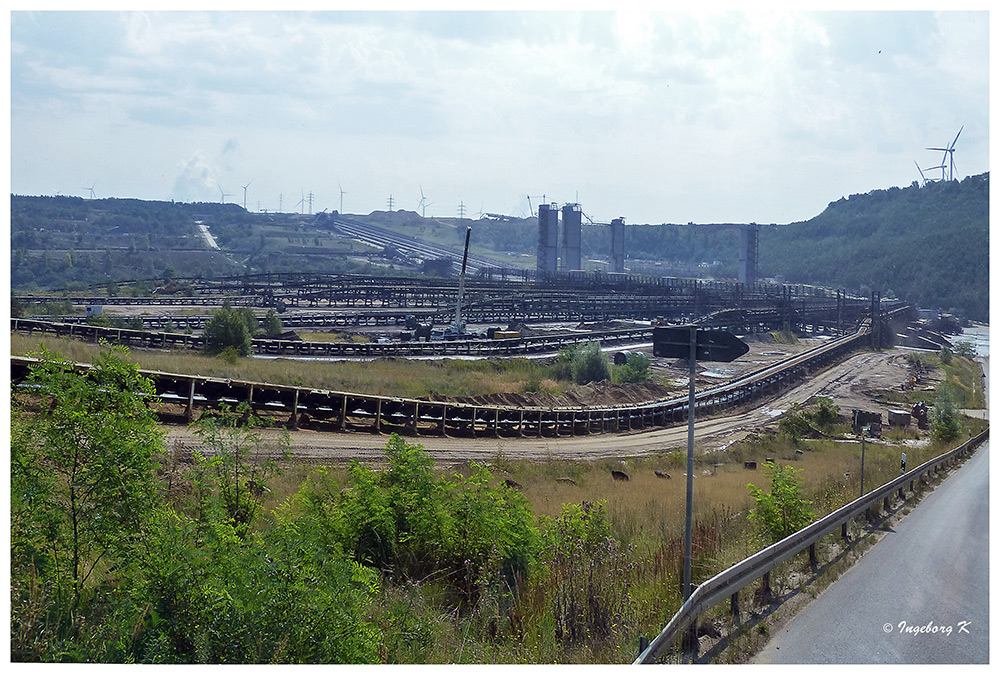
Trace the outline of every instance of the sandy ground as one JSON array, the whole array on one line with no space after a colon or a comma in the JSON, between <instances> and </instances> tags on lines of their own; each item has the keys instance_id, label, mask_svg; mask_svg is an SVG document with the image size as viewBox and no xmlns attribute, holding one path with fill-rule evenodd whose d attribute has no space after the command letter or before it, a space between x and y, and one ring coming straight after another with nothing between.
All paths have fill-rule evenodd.
<instances>
[{"instance_id":1,"label":"sandy ground","mask_svg":"<svg viewBox=\"0 0 1000 675\"><path fill-rule=\"evenodd\" d=\"M795 405L804 403L814 396L831 397L844 415L856 408L881 412L885 420L890 406L880 404L866 394L874 389L900 388L910 377L905 351L888 350L881 352L859 352L844 362L817 375L809 381L756 408L736 414L695 421L696 448L701 451L721 448L748 435L776 425L781 415ZM677 427L615 435L609 434L559 438L457 438L421 437L417 440L439 465L449 465L471 460L485 461L502 451L508 458L585 460L641 456L686 447L688 426L682 424ZM333 464L355 460L379 464L384 458L383 448L387 436L360 432L323 432L300 430L290 433L290 451L294 460ZM769 360L779 360L814 345L805 342L798 345L755 345L744 363L727 365L738 372L726 373L731 377L759 368ZM186 427L167 427L167 447L183 452L201 445ZM725 381L707 377L702 370L696 385L717 384ZM932 390L936 383L933 377L924 377L917 387ZM670 364L660 364L660 369L685 371Z\"/></svg>"}]
</instances>

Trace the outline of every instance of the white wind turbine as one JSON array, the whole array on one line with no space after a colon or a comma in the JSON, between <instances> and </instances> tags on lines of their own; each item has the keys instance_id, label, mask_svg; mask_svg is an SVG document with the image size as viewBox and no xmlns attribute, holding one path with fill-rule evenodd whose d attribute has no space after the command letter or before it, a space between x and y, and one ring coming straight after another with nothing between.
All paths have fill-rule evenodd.
<instances>
[{"instance_id":1,"label":"white wind turbine","mask_svg":"<svg viewBox=\"0 0 1000 675\"><path fill-rule=\"evenodd\" d=\"M942 161L942 180L944 180L944 168L948 167L948 181L954 180L955 163L954 160L955 145L964 127L963 124L955 138L949 146L944 148L937 147L925 148L928 150L944 151L944 155Z\"/></svg>"},{"instance_id":2,"label":"white wind turbine","mask_svg":"<svg viewBox=\"0 0 1000 675\"><path fill-rule=\"evenodd\" d=\"M243 206L246 211L247 195L247 190L253 179L246 184L246 185L242 186L243 192L244 193L243 197Z\"/></svg>"}]
</instances>

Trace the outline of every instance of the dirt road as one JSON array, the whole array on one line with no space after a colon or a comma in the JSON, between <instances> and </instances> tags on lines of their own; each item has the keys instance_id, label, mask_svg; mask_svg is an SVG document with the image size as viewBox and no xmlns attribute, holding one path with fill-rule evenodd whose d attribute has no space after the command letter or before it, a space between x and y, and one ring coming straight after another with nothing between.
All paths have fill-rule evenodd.
<instances>
[{"instance_id":1,"label":"dirt road","mask_svg":"<svg viewBox=\"0 0 1000 675\"><path fill-rule=\"evenodd\" d=\"M776 423L779 416L796 404L804 403L814 396L830 396L846 415L854 408L887 411L886 406L880 406L864 395L867 390L878 388L898 388L908 377L904 352L892 350L877 353L862 352L757 408L741 414L696 421L695 429L696 445L699 451L716 449ZM686 447L687 425L683 424L671 428L617 435L608 434L577 437L533 439L463 438L420 437L418 441L440 466L471 460L488 460L501 450L508 458L581 460L638 456ZM373 463L381 463L386 436L363 433L329 433L301 430L290 433L292 456L301 460L332 464L355 460ZM197 438L185 427L167 427L167 447L184 451L200 445Z\"/></svg>"}]
</instances>

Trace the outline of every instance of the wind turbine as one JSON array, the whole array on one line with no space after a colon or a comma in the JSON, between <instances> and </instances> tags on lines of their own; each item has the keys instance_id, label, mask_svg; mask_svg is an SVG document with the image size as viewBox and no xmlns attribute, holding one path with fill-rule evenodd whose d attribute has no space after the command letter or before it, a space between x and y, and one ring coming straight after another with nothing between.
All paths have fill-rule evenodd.
<instances>
[{"instance_id":1,"label":"wind turbine","mask_svg":"<svg viewBox=\"0 0 1000 675\"><path fill-rule=\"evenodd\" d=\"M422 217L426 218L426 207L428 204L426 197L422 189L422 186L420 186L421 199L418 203L418 207L422 209Z\"/></svg>"},{"instance_id":2,"label":"wind turbine","mask_svg":"<svg viewBox=\"0 0 1000 675\"><path fill-rule=\"evenodd\" d=\"M949 146L945 148L936 147L926 148L928 150L944 151L944 155L942 161L942 166L949 166L948 181L954 180L954 172L955 166L954 159L955 145L964 127L963 124L955 138ZM944 174L944 170L942 170L942 174Z\"/></svg>"},{"instance_id":3,"label":"wind turbine","mask_svg":"<svg viewBox=\"0 0 1000 675\"><path fill-rule=\"evenodd\" d=\"M94 199L96 198L96 194L94 188L96 184L96 180L95 179L90 187L84 187L80 189L87 190L88 190L90 195L90 199Z\"/></svg>"},{"instance_id":4,"label":"wind turbine","mask_svg":"<svg viewBox=\"0 0 1000 675\"><path fill-rule=\"evenodd\" d=\"M920 172L921 178L921 186L924 186L928 182L926 177L923 171L919 166L916 161L914 161L915 165L918 169L919 174Z\"/></svg>"},{"instance_id":5,"label":"wind turbine","mask_svg":"<svg viewBox=\"0 0 1000 675\"><path fill-rule=\"evenodd\" d=\"M232 196L231 194L227 193L225 193L221 186L221 184L217 183L218 186L220 190L221 198L221 203L225 204L225 198L228 196Z\"/></svg>"},{"instance_id":6,"label":"wind turbine","mask_svg":"<svg viewBox=\"0 0 1000 675\"><path fill-rule=\"evenodd\" d=\"M344 194L346 194L344 190L343 191L342 186L338 181L338 185L340 192L340 209L338 213L343 214L343 198Z\"/></svg>"},{"instance_id":7,"label":"wind turbine","mask_svg":"<svg viewBox=\"0 0 1000 675\"><path fill-rule=\"evenodd\" d=\"M300 206L304 207L305 201L305 197L304 190L302 190L302 196L300 200L293 208ZM304 213L304 211L300 209L300 214Z\"/></svg>"},{"instance_id":8,"label":"wind turbine","mask_svg":"<svg viewBox=\"0 0 1000 675\"><path fill-rule=\"evenodd\" d=\"M250 180L246 185L242 186L242 187L244 194L243 206L246 211L247 195L247 190L253 179Z\"/></svg>"}]
</instances>

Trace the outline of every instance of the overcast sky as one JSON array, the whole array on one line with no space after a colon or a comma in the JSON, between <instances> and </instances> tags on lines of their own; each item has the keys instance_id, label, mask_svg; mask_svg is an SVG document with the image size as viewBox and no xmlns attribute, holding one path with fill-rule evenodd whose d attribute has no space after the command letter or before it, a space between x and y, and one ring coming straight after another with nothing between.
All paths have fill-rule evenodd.
<instances>
[{"instance_id":1,"label":"overcast sky","mask_svg":"<svg viewBox=\"0 0 1000 675\"><path fill-rule=\"evenodd\" d=\"M484 211L524 216L541 201L576 202L597 223L623 215L628 223L744 222L785 223L811 218L840 197L911 183L920 178L915 162L936 178L944 154L924 148L949 145L963 126L954 155L957 178L988 171L989 15L985 12L677 13L537 12L210 13L14 12L11 21L11 192L19 194L128 197L157 200L236 202L254 210L300 212L302 196L313 193L312 212L340 209L359 214L393 207L421 212L421 189L427 216L456 217L462 203L471 218Z\"/></svg>"}]
</instances>

